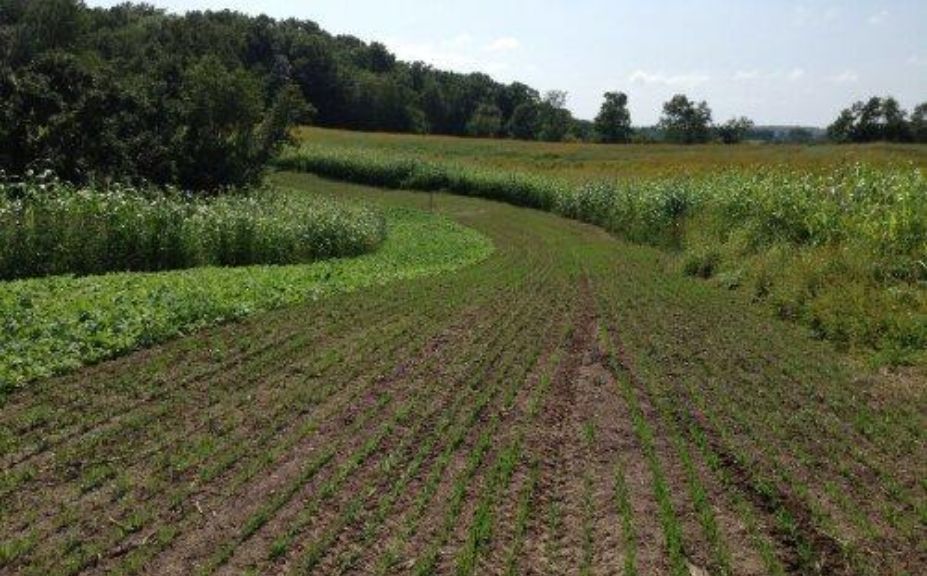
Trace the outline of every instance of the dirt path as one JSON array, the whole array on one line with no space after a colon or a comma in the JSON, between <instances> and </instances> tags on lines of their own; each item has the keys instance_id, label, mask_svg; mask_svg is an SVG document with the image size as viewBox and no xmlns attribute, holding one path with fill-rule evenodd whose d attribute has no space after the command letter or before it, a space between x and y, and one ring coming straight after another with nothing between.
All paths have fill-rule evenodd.
<instances>
[{"instance_id":1,"label":"dirt path","mask_svg":"<svg viewBox=\"0 0 927 576\"><path fill-rule=\"evenodd\" d=\"M497 203L439 195L438 208L492 237L497 252L486 262L455 273L342 295L210 330L36 385L10 399L0 417L7 442L0 457L0 574L508 574L701 575L923 573L927 567L927 536L918 515L925 503L923 447L882 440L868 430L916 439L892 413L891 396L861 403L874 380L851 375L842 358L791 326L771 321L732 296L675 274L659 252L623 244L594 228ZM344 186L344 195L397 205L426 207L427 197Z\"/></svg>"}]
</instances>

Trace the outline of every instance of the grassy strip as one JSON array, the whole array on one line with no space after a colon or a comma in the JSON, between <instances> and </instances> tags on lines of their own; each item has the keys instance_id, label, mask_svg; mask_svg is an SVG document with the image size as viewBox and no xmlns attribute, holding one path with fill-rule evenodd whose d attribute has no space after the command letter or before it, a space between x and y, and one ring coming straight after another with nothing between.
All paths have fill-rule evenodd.
<instances>
[{"instance_id":1,"label":"grassy strip","mask_svg":"<svg viewBox=\"0 0 927 576\"><path fill-rule=\"evenodd\" d=\"M355 521L356 511L349 518L343 514L334 527L326 532L324 536L319 540L312 542L309 547L298 562L304 571L311 571L319 561L338 533L346 526ZM501 322L507 326L505 330L496 333L494 340L516 337L521 332L518 328L518 322ZM517 320L521 322L528 322L528 318L533 316L523 317L518 313L520 309L511 309L508 315L509 319ZM450 410L455 413L469 395L460 393L455 400L454 407ZM464 390L475 390L473 385L478 379L479 371L476 371L469 386L463 386ZM426 390L419 390L416 396L428 398L430 392ZM495 346L491 345L486 348L487 352L494 349L503 350L509 346ZM477 355L485 361L493 355ZM488 370L492 363L484 363L483 368ZM361 503L357 502L348 507L348 511ZM395 452L398 453L404 450L404 444ZM409 436L405 441L411 441L413 437ZM437 386L437 382L433 382L432 386ZM361 493L365 492L362 488Z\"/></svg>"},{"instance_id":2,"label":"grassy strip","mask_svg":"<svg viewBox=\"0 0 927 576\"><path fill-rule=\"evenodd\" d=\"M466 438L475 428L481 417L498 395L503 395L503 403L511 402L522 378L527 371L526 363L519 363L520 358L535 358L537 354L523 354L527 346L534 340L522 330L517 330L520 346L516 349L510 346L502 348L495 352L495 361L487 366L487 370L494 368L493 386L479 386L480 393L469 413L449 436L448 443L443 452L438 456L422 490L412 506L411 515L407 520L400 537L402 541L407 541L418 531L418 523L426 507L438 489L438 485L454 453L463 445ZM453 482L447 508L435 539L423 554L414 561L413 572L420 575L432 573L437 568L438 552L441 546L450 536L462 508L469 484L491 448L492 439L499 422L498 414L494 413L476 440L467 459L465 467ZM381 559L378 569L380 573L389 572L396 559L395 545L390 547ZM543 317L543 309L535 307L532 311L532 320ZM479 384L483 380L477 373L471 387ZM508 386L502 390L502 384L508 382ZM513 328L516 324L510 323L509 328Z\"/></svg>"},{"instance_id":3,"label":"grassy strip","mask_svg":"<svg viewBox=\"0 0 927 576\"><path fill-rule=\"evenodd\" d=\"M623 572L624 576L637 576L637 569L636 558L638 542L638 537L634 524L633 511L631 505L629 492L625 477L624 467L620 457L616 464L614 476L614 489L615 503L622 520L622 530L624 537L625 551Z\"/></svg>"},{"instance_id":4,"label":"grassy strip","mask_svg":"<svg viewBox=\"0 0 927 576\"><path fill-rule=\"evenodd\" d=\"M453 307L458 306L462 301L459 291L452 291L447 297L434 302L440 302L442 306ZM359 352L360 356L366 358L376 357L382 354L392 357L393 352L367 353ZM487 277L491 277L497 273L502 273L509 274L509 270L504 267L496 267L492 273ZM390 341L404 340L401 335L399 336L386 338ZM411 302L417 300L415 293L410 293L408 300ZM257 472L255 466L251 466L248 476L252 475ZM282 452L279 446L275 448L269 456L273 454ZM268 458L262 458L256 463L259 465L268 461ZM416 334L422 334L421 326L418 326L419 329L414 332ZM274 435L273 430L269 430L269 437L273 439ZM446 314L435 314L434 317L444 317ZM284 404L295 404L291 401L285 401ZM293 443L289 440L283 444L289 445ZM353 381L354 377L348 377L347 381ZM475 294L481 293L481 290L477 290ZM359 388L363 388L363 385L358 385ZM470 301L473 299L468 297L467 300ZM306 431L303 435L308 434ZM299 402L294 403L299 405Z\"/></svg>"},{"instance_id":5,"label":"grassy strip","mask_svg":"<svg viewBox=\"0 0 927 576\"><path fill-rule=\"evenodd\" d=\"M299 405L300 403L299 401L295 402L291 401L287 401L283 403L286 405ZM376 357L378 354L360 354L364 357ZM274 437L273 430L268 431L271 432L270 437ZM452 303L455 299L451 298L447 301ZM398 340L402 340L401 336ZM150 545L147 549L151 549ZM418 327L421 328L421 326Z\"/></svg>"},{"instance_id":6,"label":"grassy strip","mask_svg":"<svg viewBox=\"0 0 927 576\"><path fill-rule=\"evenodd\" d=\"M671 573L675 576L687 576L689 573L685 556L682 530L670 498L669 488L656 451L654 440L654 433L644 414L635 390L626 369L618 363L612 340L605 326L601 326L599 332L600 346L608 353L608 364L619 385L630 412L635 433L648 462L654 483L654 493L658 504L660 521L663 528L666 549L669 556Z\"/></svg>"},{"instance_id":7,"label":"grassy strip","mask_svg":"<svg viewBox=\"0 0 927 576\"><path fill-rule=\"evenodd\" d=\"M0 312L4 329L0 333L0 394L30 380L74 368L214 324L336 292L351 291L396 280L453 270L485 258L492 250L490 243L477 233L442 218L415 211L396 209L386 212L390 236L378 252L357 258L327 261L306 265L273 267L207 268L151 274L125 273L94 277L55 277L0 284Z\"/></svg>"},{"instance_id":8,"label":"grassy strip","mask_svg":"<svg viewBox=\"0 0 927 576\"><path fill-rule=\"evenodd\" d=\"M452 423L469 394L458 394L455 399L454 406L442 416L441 420L435 425L424 440L420 442L420 447L413 460L406 468L400 478L393 482L389 493L381 499L372 518L366 521L361 540L358 544L362 547L374 538L379 527L383 523L399 496L406 488L413 477L421 468L426 458L436 446L439 439L446 437ZM343 572L354 566L359 556L359 550L339 561L339 570ZM466 391L473 391L473 387L466 387Z\"/></svg>"},{"instance_id":9,"label":"grassy strip","mask_svg":"<svg viewBox=\"0 0 927 576\"><path fill-rule=\"evenodd\" d=\"M235 490L270 464L278 460L291 448L304 439L316 433L322 416L313 419L299 427L298 433L287 438L282 443L275 446L269 451L263 452L260 447L272 440L281 438L278 430L285 426L290 417L286 410L274 419L280 423L263 434L256 446L250 446L248 452L261 456L243 470L231 483L231 491ZM372 382L365 379L357 380L357 376L363 371L369 369L362 366L340 379L331 378L318 402L321 403L323 396L340 389L340 381L354 382L352 391L335 406L326 411L329 416L354 402ZM352 424L352 428L367 426L372 418L383 413L375 411L367 411ZM356 353L365 358L378 358L382 355L374 351L368 354L359 349ZM273 507L279 508L280 502L270 503L269 513L256 515L268 518L273 511ZM403 340L403 334L385 338L399 342ZM392 357L394 351L380 351L384 357ZM300 403L287 400L283 400L282 404L288 406ZM246 540L249 535L237 536L238 544ZM226 560L227 556L214 561L217 566ZM415 333L422 334L422 328L419 324ZM386 409L387 405L378 405L381 410ZM223 464L229 461L223 458ZM365 341L377 340L369 338ZM397 345L396 349L404 347ZM228 548L228 543L222 548Z\"/></svg>"}]
</instances>

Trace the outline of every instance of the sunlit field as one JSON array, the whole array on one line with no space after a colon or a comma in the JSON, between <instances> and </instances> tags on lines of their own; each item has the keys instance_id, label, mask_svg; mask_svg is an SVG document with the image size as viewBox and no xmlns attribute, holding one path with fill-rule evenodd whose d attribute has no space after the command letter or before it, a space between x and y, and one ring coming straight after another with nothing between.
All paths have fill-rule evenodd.
<instances>
[{"instance_id":1,"label":"sunlit field","mask_svg":"<svg viewBox=\"0 0 927 576\"><path fill-rule=\"evenodd\" d=\"M620 146L584 143L557 143L527 142L503 139L498 140L380 133L362 133L306 127L299 127L295 132L299 141L333 146L350 147L508 171L549 175L574 181L656 176L697 175L732 168L748 168L783 166L799 170L826 171L842 165L863 162L877 166L896 165L912 165L922 169L927 168L927 145L880 143L853 145L814 144L810 145L749 143L737 146L714 144L687 147L669 144L633 144Z\"/></svg>"}]
</instances>

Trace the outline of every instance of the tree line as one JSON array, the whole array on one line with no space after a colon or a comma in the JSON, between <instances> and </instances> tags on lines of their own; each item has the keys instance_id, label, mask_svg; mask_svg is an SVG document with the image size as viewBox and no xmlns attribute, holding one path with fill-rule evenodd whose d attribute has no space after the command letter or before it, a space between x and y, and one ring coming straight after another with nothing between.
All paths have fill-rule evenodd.
<instances>
[{"instance_id":1,"label":"tree line","mask_svg":"<svg viewBox=\"0 0 927 576\"><path fill-rule=\"evenodd\" d=\"M827 129L828 138L833 141L843 143L851 142L860 143L879 141L902 142L927 142L927 102L917 105L910 115L903 109L895 98L889 96L884 98L874 96L865 101L858 101L841 112L838 117Z\"/></svg>"},{"instance_id":2,"label":"tree line","mask_svg":"<svg viewBox=\"0 0 927 576\"><path fill-rule=\"evenodd\" d=\"M552 141L579 140L612 143L658 140L685 143L716 141L735 143L757 132L750 120L740 117L715 126L709 106L679 94L664 104L661 124L650 129L632 129L627 94L609 91L594 121L575 119L566 107L566 92L541 92L521 82L502 84L481 73L461 74L398 60L383 44L325 32L313 21L250 16L228 11L173 14L146 5L126 3L109 9L90 9L81 0L0 0L0 170L18 175L31 168L49 168L70 181L103 178L135 179L205 190L256 183L264 165L286 139L289 127L297 122L349 129ZM922 139L924 105L908 119L891 98L853 106L842 114L830 136L839 141L863 141L869 138ZM896 127L899 114L906 128Z\"/></svg>"}]
</instances>

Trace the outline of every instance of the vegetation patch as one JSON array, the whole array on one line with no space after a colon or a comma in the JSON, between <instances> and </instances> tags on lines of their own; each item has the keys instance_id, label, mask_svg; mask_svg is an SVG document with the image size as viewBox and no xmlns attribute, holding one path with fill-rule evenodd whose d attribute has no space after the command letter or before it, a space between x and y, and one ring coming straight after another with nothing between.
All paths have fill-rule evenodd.
<instances>
[{"instance_id":1,"label":"vegetation patch","mask_svg":"<svg viewBox=\"0 0 927 576\"><path fill-rule=\"evenodd\" d=\"M492 250L491 243L479 234L440 217L409 209L389 208L384 212L389 236L378 251L356 258L330 260L303 265L273 266L252 266L233 268L211 267L156 273L117 273L99 276L76 277L69 275L0 283L0 350L0 382L5 390L28 381L123 353L216 323L237 319L256 312L319 297L332 292L346 291L390 281L453 270L485 258Z\"/></svg>"},{"instance_id":2,"label":"vegetation patch","mask_svg":"<svg viewBox=\"0 0 927 576\"><path fill-rule=\"evenodd\" d=\"M0 183L0 280L73 273L79 275L98 274L114 271L154 271L205 266L236 266L256 264L295 264L335 257L355 256L376 249L383 241L387 231L381 214L367 208L342 204L305 195L286 195L270 189L208 198L193 197L171 189L165 191L119 186L102 189L77 187L46 177L19 183Z\"/></svg>"},{"instance_id":3,"label":"vegetation patch","mask_svg":"<svg viewBox=\"0 0 927 576\"><path fill-rule=\"evenodd\" d=\"M392 155L372 147L331 147L309 145L285 151L277 162L282 167L364 184L421 190L444 190L541 209L600 226L630 241L659 246L681 254L682 267L687 274L706 278L717 275L725 287L751 286L751 297L769 303L780 316L802 322L820 336L844 346L879 350L881 357L893 362L916 362L927 343L927 291L927 178L920 169L902 165L876 168L857 163L817 173L775 167L725 171L693 178L652 178L572 184L565 180L427 159L413 154Z\"/></svg>"}]
</instances>

